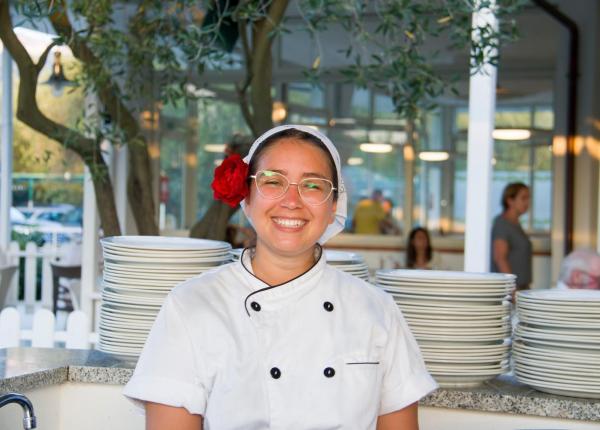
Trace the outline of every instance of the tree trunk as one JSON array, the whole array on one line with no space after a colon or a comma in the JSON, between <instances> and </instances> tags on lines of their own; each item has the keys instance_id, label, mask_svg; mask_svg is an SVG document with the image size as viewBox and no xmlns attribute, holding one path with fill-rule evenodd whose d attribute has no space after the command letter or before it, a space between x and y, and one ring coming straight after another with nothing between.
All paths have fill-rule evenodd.
<instances>
[{"instance_id":1,"label":"tree trunk","mask_svg":"<svg viewBox=\"0 0 600 430\"><path fill-rule=\"evenodd\" d=\"M130 168L127 186L127 190L128 198L136 223L139 235L159 235L159 230L156 221L154 196L152 192L152 175L149 156L147 146L144 138L140 136L135 141L128 144L129 152L129 164Z\"/></svg>"},{"instance_id":2,"label":"tree trunk","mask_svg":"<svg viewBox=\"0 0 600 430\"><path fill-rule=\"evenodd\" d=\"M249 127L253 132L256 138L269 129L273 127L272 114L273 101L271 96L272 74L272 38L271 33L276 25L280 24L288 4L288 0L275 0L270 7L268 17L256 23L253 29L252 52L246 52L246 60L252 66L247 69L249 81L251 112L244 115ZM239 208L231 208L227 205L219 201L213 201L203 218L193 226L190 232L190 237L207 238L218 240L225 240L227 227L229 219ZM240 102L242 109L247 106L246 93L243 89L240 93Z\"/></svg>"},{"instance_id":3,"label":"tree trunk","mask_svg":"<svg viewBox=\"0 0 600 430\"><path fill-rule=\"evenodd\" d=\"M117 236L121 235L121 230L119 225L115 202L114 192L108 172L108 167L101 156L95 163L95 167L92 176L96 202L100 218L102 231L105 237L112 236ZM86 165L90 165L87 161Z\"/></svg>"},{"instance_id":4,"label":"tree trunk","mask_svg":"<svg viewBox=\"0 0 600 430\"><path fill-rule=\"evenodd\" d=\"M232 208L226 204L220 201L214 201L201 221L197 222L190 230L190 237L197 238L203 238L217 240L225 240L226 236L226 231L229 219L238 209L238 207Z\"/></svg>"}]
</instances>

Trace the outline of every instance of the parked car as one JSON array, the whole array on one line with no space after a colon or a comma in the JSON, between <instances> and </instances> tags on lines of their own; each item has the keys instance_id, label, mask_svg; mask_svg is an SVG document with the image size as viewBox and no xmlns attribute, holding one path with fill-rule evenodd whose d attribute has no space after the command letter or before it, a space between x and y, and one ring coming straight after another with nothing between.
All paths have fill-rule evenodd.
<instances>
[{"instance_id":1,"label":"parked car","mask_svg":"<svg viewBox=\"0 0 600 430\"><path fill-rule=\"evenodd\" d=\"M69 204L64 204L45 207L23 208L30 216L13 223L13 230L18 233L24 235L28 235L41 234L45 243L52 243L56 245L68 242L77 242L81 240L82 233L81 222L78 223L77 213L81 211L81 209ZM20 210L14 209L18 212Z\"/></svg>"}]
</instances>

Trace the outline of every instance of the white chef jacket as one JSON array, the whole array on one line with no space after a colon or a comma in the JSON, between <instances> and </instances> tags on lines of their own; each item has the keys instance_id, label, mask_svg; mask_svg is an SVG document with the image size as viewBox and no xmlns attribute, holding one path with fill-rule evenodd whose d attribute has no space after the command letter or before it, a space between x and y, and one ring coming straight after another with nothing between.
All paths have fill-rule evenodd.
<instances>
[{"instance_id":1,"label":"white chef jacket","mask_svg":"<svg viewBox=\"0 0 600 430\"><path fill-rule=\"evenodd\" d=\"M141 406L140 400L187 408L188 412L204 416L204 428L209 430L316 429L376 429L377 416L405 408L436 388L436 384L427 371L418 347L401 313L391 297L380 289L326 264L324 255L304 274L282 285L270 287L252 274L249 252L244 252L240 261L225 265L187 281L172 290L158 315L131 379L123 393Z\"/></svg>"}]
</instances>

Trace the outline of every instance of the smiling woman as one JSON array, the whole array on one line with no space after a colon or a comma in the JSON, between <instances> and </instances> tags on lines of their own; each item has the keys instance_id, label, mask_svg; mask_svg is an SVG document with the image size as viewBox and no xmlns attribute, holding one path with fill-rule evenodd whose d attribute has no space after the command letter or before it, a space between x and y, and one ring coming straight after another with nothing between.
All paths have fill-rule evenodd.
<instances>
[{"instance_id":1,"label":"smiling woman","mask_svg":"<svg viewBox=\"0 0 600 430\"><path fill-rule=\"evenodd\" d=\"M395 428L417 430L417 401L437 386L426 369L417 344L393 299L382 290L326 264L321 245L342 230L345 222L347 199L337 150L327 137L307 127L288 125L269 130L254 143L243 163L234 160L228 173L233 179L232 186L239 190L239 180L247 181L248 190L240 194L242 208L257 232L256 247L245 249L239 261L192 279L177 287L169 294L152 330L134 373L123 393L145 408L147 429L171 428L184 429L212 428L221 429L308 429L353 428L385 430ZM227 184L227 178L219 177L218 182ZM240 171L248 172L246 178L240 178Z\"/></svg>"}]
</instances>

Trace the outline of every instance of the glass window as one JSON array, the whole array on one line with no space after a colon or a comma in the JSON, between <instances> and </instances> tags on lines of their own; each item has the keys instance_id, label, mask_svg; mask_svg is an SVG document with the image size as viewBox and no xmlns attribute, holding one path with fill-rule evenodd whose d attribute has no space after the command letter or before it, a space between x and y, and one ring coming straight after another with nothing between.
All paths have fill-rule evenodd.
<instances>
[{"instance_id":1,"label":"glass window","mask_svg":"<svg viewBox=\"0 0 600 430\"><path fill-rule=\"evenodd\" d=\"M551 107L536 107L534 114L534 128L544 130L553 130L554 126L554 113Z\"/></svg>"},{"instance_id":2,"label":"glass window","mask_svg":"<svg viewBox=\"0 0 600 430\"><path fill-rule=\"evenodd\" d=\"M290 105L296 105L320 109L324 108L324 95L323 91L320 87L310 84L312 83L300 82L289 83L287 93L288 101Z\"/></svg>"},{"instance_id":3,"label":"glass window","mask_svg":"<svg viewBox=\"0 0 600 430\"><path fill-rule=\"evenodd\" d=\"M351 108L351 115L362 118L368 118L371 112L370 101L370 91L366 89L358 88L355 87L352 95Z\"/></svg>"},{"instance_id":4,"label":"glass window","mask_svg":"<svg viewBox=\"0 0 600 430\"><path fill-rule=\"evenodd\" d=\"M495 126L498 128L528 128L532 126L531 109L529 106L523 107L502 107L500 106L496 108L495 119Z\"/></svg>"}]
</instances>

